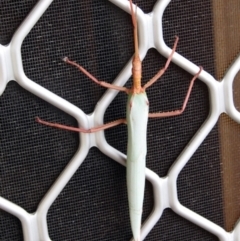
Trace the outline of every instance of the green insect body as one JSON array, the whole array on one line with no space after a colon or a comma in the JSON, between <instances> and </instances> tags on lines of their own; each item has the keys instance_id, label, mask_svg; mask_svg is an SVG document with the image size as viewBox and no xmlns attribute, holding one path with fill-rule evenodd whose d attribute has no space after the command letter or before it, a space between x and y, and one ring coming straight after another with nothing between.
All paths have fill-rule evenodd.
<instances>
[{"instance_id":1,"label":"green insect body","mask_svg":"<svg viewBox=\"0 0 240 241\"><path fill-rule=\"evenodd\" d=\"M137 94L129 94L127 104L127 123L128 133L127 156L127 183L128 197L129 207L131 226L134 238L135 241L140 240L140 233L142 212L145 184L145 170L146 164L147 142L147 127L149 108L149 104L146 93L144 92Z\"/></svg>"}]
</instances>

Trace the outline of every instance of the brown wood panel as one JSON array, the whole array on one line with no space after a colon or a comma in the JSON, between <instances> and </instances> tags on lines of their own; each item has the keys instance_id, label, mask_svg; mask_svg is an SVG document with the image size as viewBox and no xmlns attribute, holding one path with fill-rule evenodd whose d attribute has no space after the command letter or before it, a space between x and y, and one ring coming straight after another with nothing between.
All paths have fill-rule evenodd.
<instances>
[{"instance_id":1,"label":"brown wood panel","mask_svg":"<svg viewBox=\"0 0 240 241\"><path fill-rule=\"evenodd\" d=\"M239 147L240 139L240 125L229 118L226 114L222 114L219 121L220 146L222 169L223 198L224 204L224 210L225 228L227 231L231 231L236 223L240 216L240 145ZM215 78L222 79L228 68L240 53L240 0L231 0L227 1L223 0L213 0L212 2L214 31L215 47ZM240 73L235 77L234 84L234 100L236 108L240 111Z\"/></svg>"}]
</instances>

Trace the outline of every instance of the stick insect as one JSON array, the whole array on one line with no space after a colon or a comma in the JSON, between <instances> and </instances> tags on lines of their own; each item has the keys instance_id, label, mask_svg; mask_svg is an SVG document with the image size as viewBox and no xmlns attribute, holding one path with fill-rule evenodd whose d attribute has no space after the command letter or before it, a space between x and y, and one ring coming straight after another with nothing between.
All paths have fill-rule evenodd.
<instances>
[{"instance_id":1,"label":"stick insect","mask_svg":"<svg viewBox=\"0 0 240 241\"><path fill-rule=\"evenodd\" d=\"M153 118L160 118L180 115L184 111L188 101L194 82L198 77L202 70L201 66L198 73L192 78L184 101L181 109L168 112L154 113L149 113L149 103L145 90L155 83L164 73L168 67L176 49L179 38L177 36L172 50L164 67L151 79L142 87L141 82L142 64L139 56L138 39L136 9L134 15L132 0L130 0L130 5L133 28L134 42L135 51L132 62L133 87L129 89L125 87L118 86L101 81L96 78L80 65L75 62L70 60L66 56L63 60L67 63L76 67L98 85L116 90L125 92L128 96L127 105L127 119L120 119L88 130L81 128L77 128L49 122L42 120L38 117L36 119L37 122L49 126L77 132L91 133L103 130L122 124L127 124L128 132L127 157L127 187L129 207L131 227L133 235L135 241L141 241L140 234L145 182L145 174L147 145L146 141L148 117Z\"/></svg>"}]
</instances>

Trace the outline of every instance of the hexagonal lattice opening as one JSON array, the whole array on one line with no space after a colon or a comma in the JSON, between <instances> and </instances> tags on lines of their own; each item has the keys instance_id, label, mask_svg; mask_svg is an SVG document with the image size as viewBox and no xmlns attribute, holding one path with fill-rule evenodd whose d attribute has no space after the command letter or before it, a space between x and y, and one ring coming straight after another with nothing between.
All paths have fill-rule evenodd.
<instances>
[{"instance_id":1,"label":"hexagonal lattice opening","mask_svg":"<svg viewBox=\"0 0 240 241\"><path fill-rule=\"evenodd\" d=\"M177 181L178 191L178 195L180 203L190 209L224 228L223 215L223 202L222 197L221 172L221 164L220 157L218 125L215 126L207 137L180 173Z\"/></svg>"},{"instance_id":2,"label":"hexagonal lattice opening","mask_svg":"<svg viewBox=\"0 0 240 241\"><path fill-rule=\"evenodd\" d=\"M63 63L61 59L66 56L80 63L99 79L111 82L116 78L133 54L132 27L130 15L108 1L73 1L66 3L55 0L46 11L24 40L21 50L25 75L30 79L78 107L86 114L93 112L99 99L103 96L106 90L94 83L74 68ZM79 135L70 132L49 128L35 123L34 118L39 116L50 121L77 126L75 119L25 90L14 82L10 82L0 99L1 117L1 158L0 162L1 196L19 205L31 213L36 211L38 204L77 151L79 144ZM47 214L47 221L50 237L54 240L81 238L91 240L99 239L114 240L129 240L131 236L128 213L125 177L125 168L93 149L50 208ZM230 162L220 167L229 150L225 148L219 149L221 139L219 135L230 134L219 127L222 123L231 122L227 116L220 119L221 124L214 128L180 173L177 182L179 200L185 206L229 231L233 229L239 215L233 208L238 208L238 196L236 186L239 170ZM165 10L162 19L164 41L171 48L176 34L180 39L177 52L197 65L202 65L207 72L218 78L223 78L223 74L236 56L237 51L233 48L228 51L229 45L224 46L224 29L220 20L227 20L228 26L232 26L229 11L236 13L237 8L223 7L225 15L217 16L222 11L215 11L225 4L220 0L188 1L172 0ZM162 177L167 175L170 168L193 137L207 118L209 112L210 92L204 83L197 79L185 113L181 116L170 118L149 120L148 129L148 144L147 167ZM181 107L182 102L192 75L176 65L172 63L163 77L148 90L151 112L172 110ZM146 240L198 240L217 240L216 237L176 214L171 209L166 209ZM1 15L0 27L2 31L0 38L2 44L8 44L14 32L34 5L35 1L20 1L16 3L0 3ZM150 49L143 61L143 81L150 79L164 64L166 59L154 49ZM126 126L122 125L105 132L108 143L126 154L127 138ZM120 92L108 107L103 122L111 121L125 116L126 95ZM23 240L20 221L9 221L9 214L1 212L0 234L5 235L5 230L10 230L9 225L15 229L12 236L5 236L13 240ZM143 211L143 222L148 217L153 207L154 188L147 181ZM139 1L138 6L146 13L152 11L156 1ZM235 171L234 178L229 180L222 177L230 172L232 167ZM231 124L233 135L238 135L238 124ZM234 34L226 34L229 42L233 43L232 39L240 39ZM234 219L227 219L233 213ZM238 49L238 43L234 42L234 46ZM229 202L235 203L229 208ZM236 94L238 87L234 86ZM226 56L227 62L222 61ZM236 77L234 85L238 82Z\"/></svg>"},{"instance_id":3,"label":"hexagonal lattice opening","mask_svg":"<svg viewBox=\"0 0 240 241\"><path fill-rule=\"evenodd\" d=\"M8 113L5 115L1 115L1 165L1 196L21 206L30 213L35 211L40 201L72 157L78 149L78 134L64 131L60 131L52 128L47 129L35 122L35 117L47 112L51 118L65 123L71 125L76 125L76 121L71 117L21 88L16 82L10 82L0 100L2 113Z\"/></svg>"}]
</instances>

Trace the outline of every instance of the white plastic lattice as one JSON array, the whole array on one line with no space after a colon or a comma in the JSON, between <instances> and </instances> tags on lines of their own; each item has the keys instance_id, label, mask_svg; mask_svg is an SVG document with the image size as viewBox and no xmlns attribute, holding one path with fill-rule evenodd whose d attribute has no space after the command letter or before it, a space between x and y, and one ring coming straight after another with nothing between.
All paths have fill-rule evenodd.
<instances>
[{"instance_id":1,"label":"white plastic lattice","mask_svg":"<svg viewBox=\"0 0 240 241\"><path fill-rule=\"evenodd\" d=\"M228 70L225 76L221 81L217 81L209 74L205 71L201 72L199 79L207 85L209 90L211 109L209 116L205 122L178 158L165 178L160 178L157 174L146 168L146 178L151 182L154 192L154 210L143 226L141 232L142 239L144 239L161 217L164 209L168 207L178 214L215 235L221 240L229 241L234 240L240 240L240 224L238 223L232 232L226 232L224 229L180 204L177 193L177 179L180 172L216 124L221 113L225 113L239 124L240 122L240 114L234 106L232 88L233 90L233 81L240 68L240 58L239 56ZM51 0L40 0L15 33L10 44L7 47L0 45L0 95L4 91L8 82L13 79L20 85L27 90L62 110L75 118L78 122L79 126L88 129L103 123L104 113L117 94L117 91L112 90L108 90L101 99L96 106L95 110L91 115L87 115L79 108L37 84L27 77L24 72L22 63L21 48L23 41L39 19L52 2ZM22 208L4 198L0 197L0 208L19 218L23 228L24 240L51 240L49 236L47 224L47 214L50 207L87 156L89 149L93 146L98 147L103 153L122 165L125 165L126 156L115 149L106 142L103 131L92 134L80 134L81 142L79 150L41 201L35 213L33 214L28 213ZM157 49L159 53L167 58L172 50L165 43L163 39L162 24L162 17L165 9L171 0L159 0L155 5L153 11L149 14L144 14L142 10L138 8L137 12L140 46L140 56L143 60L149 48L153 48ZM171 61L193 75L198 72L199 67L177 53L175 53ZM131 75L131 60L129 60L125 67L114 81L115 85L123 86ZM125 0L109 0L114 4L130 14L129 2Z\"/></svg>"}]
</instances>

